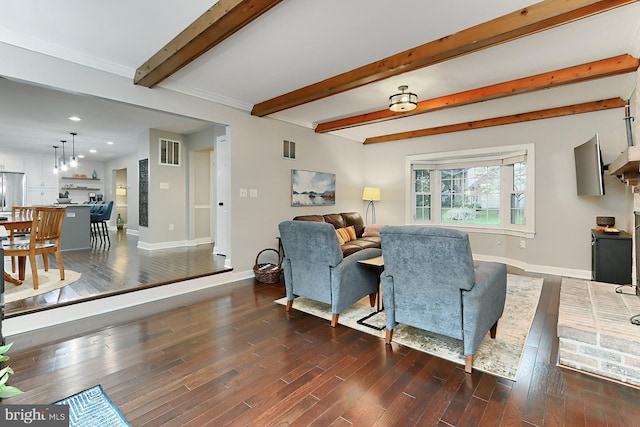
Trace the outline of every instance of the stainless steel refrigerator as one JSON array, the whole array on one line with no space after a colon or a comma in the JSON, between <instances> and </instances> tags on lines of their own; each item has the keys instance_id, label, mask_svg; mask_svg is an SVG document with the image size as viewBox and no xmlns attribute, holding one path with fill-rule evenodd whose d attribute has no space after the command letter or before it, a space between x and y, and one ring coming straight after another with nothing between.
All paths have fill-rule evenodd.
<instances>
[{"instance_id":1,"label":"stainless steel refrigerator","mask_svg":"<svg viewBox=\"0 0 640 427\"><path fill-rule=\"evenodd\" d=\"M24 173L12 172L0 172L0 211L5 212L11 212L12 206L16 205L20 206L24 205L26 198L26 177Z\"/></svg>"}]
</instances>

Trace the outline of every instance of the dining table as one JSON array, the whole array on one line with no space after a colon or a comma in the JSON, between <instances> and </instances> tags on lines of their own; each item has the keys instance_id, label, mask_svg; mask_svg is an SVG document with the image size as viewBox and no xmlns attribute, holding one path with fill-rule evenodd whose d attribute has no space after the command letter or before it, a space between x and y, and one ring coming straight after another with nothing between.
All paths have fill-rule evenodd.
<instances>
[{"instance_id":1,"label":"dining table","mask_svg":"<svg viewBox=\"0 0 640 427\"><path fill-rule=\"evenodd\" d=\"M4 228L4 233L0 227L0 235L4 239L8 238L11 230L23 229L30 226L34 219L21 216L14 216L10 214L2 214L0 217L0 226ZM17 285L22 285L22 280L14 277L10 274L4 270L4 280L8 282Z\"/></svg>"}]
</instances>

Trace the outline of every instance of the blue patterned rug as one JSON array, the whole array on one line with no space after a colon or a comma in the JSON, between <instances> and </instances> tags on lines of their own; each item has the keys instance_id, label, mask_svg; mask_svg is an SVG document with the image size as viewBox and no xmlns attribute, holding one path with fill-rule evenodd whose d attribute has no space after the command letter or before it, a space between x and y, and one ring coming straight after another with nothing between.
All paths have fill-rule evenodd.
<instances>
[{"instance_id":1,"label":"blue patterned rug","mask_svg":"<svg viewBox=\"0 0 640 427\"><path fill-rule=\"evenodd\" d=\"M126 419L105 393L99 384L93 387L53 403L59 405L69 405L69 427L108 427L131 426Z\"/></svg>"}]
</instances>

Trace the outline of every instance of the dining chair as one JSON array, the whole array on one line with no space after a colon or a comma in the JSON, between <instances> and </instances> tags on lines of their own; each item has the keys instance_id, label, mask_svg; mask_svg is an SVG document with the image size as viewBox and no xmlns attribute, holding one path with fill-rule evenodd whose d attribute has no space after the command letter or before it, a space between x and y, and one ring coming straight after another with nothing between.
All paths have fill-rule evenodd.
<instances>
[{"instance_id":1,"label":"dining chair","mask_svg":"<svg viewBox=\"0 0 640 427\"><path fill-rule=\"evenodd\" d=\"M12 206L12 217L19 219L33 219L33 215L35 207L31 206ZM30 235L31 231L31 224L23 228L15 229L10 230L9 243L14 243L18 242L18 238L21 241L25 240L26 237ZM15 273L16 271L16 257L11 257L11 262L12 272Z\"/></svg>"},{"instance_id":2,"label":"dining chair","mask_svg":"<svg viewBox=\"0 0 640 427\"><path fill-rule=\"evenodd\" d=\"M18 257L19 263L18 267L20 280L24 280L25 276L26 262L28 256L32 273L34 289L38 289L39 284L36 259L37 255L43 255L44 270L48 272L48 254L52 253L55 255L60 273L60 280L64 280L65 276L63 263L60 250L60 237L64 219L65 209L53 207L35 207L32 220L30 238L28 242L23 242L11 243L3 248L5 256Z\"/></svg>"}]
</instances>

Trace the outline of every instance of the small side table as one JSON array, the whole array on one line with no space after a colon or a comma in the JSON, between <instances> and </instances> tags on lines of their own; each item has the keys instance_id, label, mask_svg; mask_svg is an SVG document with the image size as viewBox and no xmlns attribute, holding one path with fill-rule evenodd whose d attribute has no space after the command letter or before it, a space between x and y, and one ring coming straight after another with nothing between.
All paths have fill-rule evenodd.
<instances>
[{"instance_id":1,"label":"small side table","mask_svg":"<svg viewBox=\"0 0 640 427\"><path fill-rule=\"evenodd\" d=\"M379 290L377 298L377 310L362 318L356 321L357 323L370 328L378 330L382 330L385 329L386 325L380 327L366 323L366 320L379 313L384 310L381 301L382 301L381 286L379 286ZM382 255L376 257L362 260L359 260L358 263L365 266L378 269L378 273L381 274L384 270L384 260Z\"/></svg>"}]
</instances>

